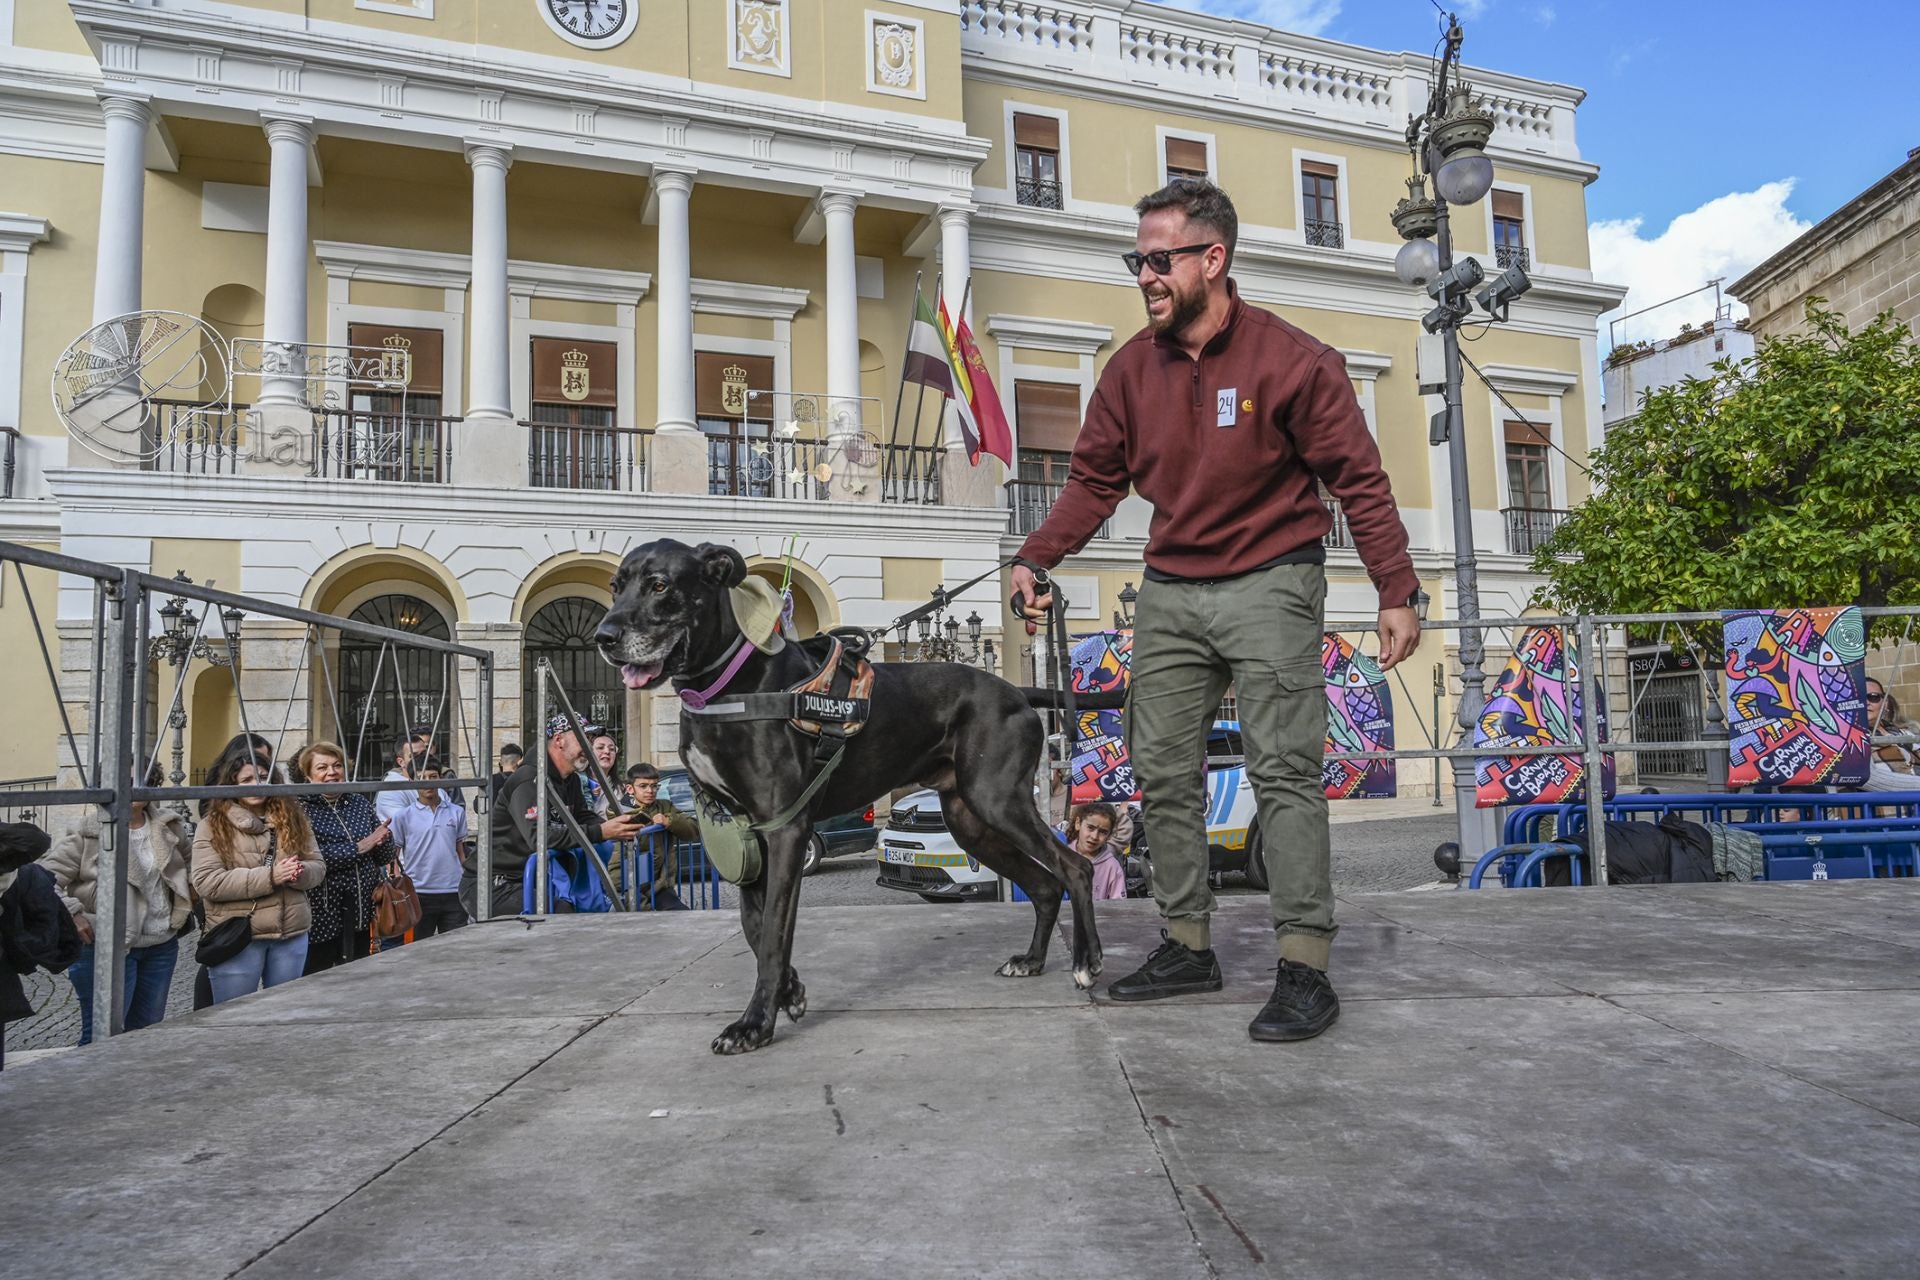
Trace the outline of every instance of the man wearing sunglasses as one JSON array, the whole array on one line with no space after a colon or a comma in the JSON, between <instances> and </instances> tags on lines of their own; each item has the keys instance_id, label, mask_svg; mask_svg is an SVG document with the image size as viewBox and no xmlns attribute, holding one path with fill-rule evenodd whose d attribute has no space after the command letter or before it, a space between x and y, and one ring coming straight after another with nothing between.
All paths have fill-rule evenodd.
<instances>
[{"instance_id":1,"label":"man wearing sunglasses","mask_svg":"<svg viewBox=\"0 0 1920 1280\"><path fill-rule=\"evenodd\" d=\"M1023 544L1013 575L1015 608L1031 621L1051 600L1036 593L1033 568L1050 568L1081 549L1132 488L1154 506L1134 630L1128 730L1153 842L1153 886L1165 923L1164 942L1139 970L1110 984L1110 999L1137 1001L1222 989L1221 969L1211 948L1205 780L1199 765L1216 707L1234 686L1266 860L1280 963L1273 996L1248 1027L1255 1040L1284 1041L1316 1037L1338 1018L1339 1004L1326 974L1333 934L1330 841L1321 766L1327 711L1319 655L1324 623L1324 538L1332 523L1316 487L1322 482L1340 502L1379 599L1380 666L1390 670L1418 645L1419 627L1411 600L1419 585L1385 471L1338 352L1270 313L1243 302L1230 276L1238 220L1227 194L1208 181L1182 179L1139 201L1136 249L1121 258L1142 293L1148 326L1111 357L1090 400L1063 492L1045 522Z\"/></svg>"}]
</instances>

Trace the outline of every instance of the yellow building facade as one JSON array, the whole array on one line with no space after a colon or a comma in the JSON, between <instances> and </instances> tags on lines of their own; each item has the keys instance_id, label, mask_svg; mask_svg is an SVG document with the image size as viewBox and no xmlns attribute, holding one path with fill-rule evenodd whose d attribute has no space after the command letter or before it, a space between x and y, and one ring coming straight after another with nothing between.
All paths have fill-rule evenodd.
<instances>
[{"instance_id":1,"label":"yellow building facade","mask_svg":"<svg viewBox=\"0 0 1920 1280\"><path fill-rule=\"evenodd\" d=\"M1430 62L1124 0L246 0L0 0L0 427L14 427L0 536L491 648L499 660L499 740L524 733L526 672L545 658L596 713L623 726L630 758L671 758L675 716L624 695L588 651L611 567L626 548L657 537L731 542L769 574L792 545L801 625L878 624L1007 557L1057 493L1079 415L1106 359L1143 321L1119 255L1133 244L1132 202L1178 172L1205 172L1233 194L1242 220L1235 275L1242 293L1341 349L1386 461L1437 614L1451 605L1451 497L1445 455L1426 443L1439 350L1418 325L1429 300L1395 281L1390 209L1406 188L1405 120L1425 102ZM1494 196L1454 215L1457 251L1527 266L1535 287L1470 353L1513 408L1551 433L1552 447L1514 429L1511 410L1470 378L1465 397L1472 499L1487 613L1524 605L1531 543L1585 492L1576 459L1600 428L1594 322L1622 293L1590 275L1575 89L1503 73L1468 73L1496 117ZM250 619L240 681L295 741L361 730L363 770L446 689L446 675L338 644L321 663L293 630ZM130 434L71 422L48 392L56 367L95 326L138 311L166 312L227 362L194 378L171 369ZM1017 466L969 466L939 405L897 393L915 287L969 316L1016 432ZM1133 498L1063 575L1078 628L1095 629L1139 577L1147 514ZM237 724L229 672L188 665L189 765L202 766ZM58 709L23 686L0 777L52 773ZM1330 620L1371 620L1372 589L1338 529L1329 546ZM991 580L962 599L1015 676L1034 659ZM84 601L62 597L56 625L70 665L83 656Z\"/></svg>"}]
</instances>

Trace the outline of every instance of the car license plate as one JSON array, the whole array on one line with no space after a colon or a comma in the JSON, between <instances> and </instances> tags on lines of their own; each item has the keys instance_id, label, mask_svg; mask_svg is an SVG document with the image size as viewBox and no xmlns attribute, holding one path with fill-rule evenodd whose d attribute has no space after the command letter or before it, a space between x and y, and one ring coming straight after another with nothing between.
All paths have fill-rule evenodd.
<instances>
[{"instance_id":1,"label":"car license plate","mask_svg":"<svg viewBox=\"0 0 1920 1280\"><path fill-rule=\"evenodd\" d=\"M882 844L882 861L891 864L911 865L913 861L913 850Z\"/></svg>"}]
</instances>

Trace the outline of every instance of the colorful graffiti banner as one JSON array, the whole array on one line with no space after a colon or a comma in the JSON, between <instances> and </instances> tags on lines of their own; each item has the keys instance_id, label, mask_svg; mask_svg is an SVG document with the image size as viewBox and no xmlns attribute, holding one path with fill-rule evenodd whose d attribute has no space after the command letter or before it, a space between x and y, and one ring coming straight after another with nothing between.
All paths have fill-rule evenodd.
<instances>
[{"instance_id":1,"label":"colorful graffiti banner","mask_svg":"<svg viewBox=\"0 0 1920 1280\"><path fill-rule=\"evenodd\" d=\"M1323 635L1321 658L1329 707L1325 750L1329 752L1386 751L1394 748L1393 707L1386 676L1377 663L1335 632ZM1397 794L1396 766L1393 760L1327 760L1323 762L1323 782L1327 799L1393 798Z\"/></svg>"},{"instance_id":2,"label":"colorful graffiti banner","mask_svg":"<svg viewBox=\"0 0 1920 1280\"><path fill-rule=\"evenodd\" d=\"M1867 782L1870 764L1864 697L1865 622L1857 606L1835 608L1727 611L1724 621L1730 785L1770 784L1776 786L1827 784L1853 788Z\"/></svg>"},{"instance_id":3,"label":"colorful graffiti banner","mask_svg":"<svg viewBox=\"0 0 1920 1280\"><path fill-rule=\"evenodd\" d=\"M1116 803L1140 799L1140 791L1127 752L1121 711L1080 711L1078 739L1073 744L1070 779L1070 799L1076 803L1099 801ZM1126 689L1130 679L1132 636L1131 630L1099 632L1079 639L1070 654L1070 680L1076 693L1106 692Z\"/></svg>"},{"instance_id":4,"label":"colorful graffiti banner","mask_svg":"<svg viewBox=\"0 0 1920 1280\"><path fill-rule=\"evenodd\" d=\"M1522 635L1476 725L1473 745L1492 749L1515 746L1579 746L1583 733L1583 708L1578 655L1558 626L1529 627ZM1567 755L1483 756L1477 760L1477 807L1558 802L1578 796L1586 773L1583 757L1578 751ZM1610 755L1603 757L1602 793L1611 797L1615 788L1614 758ZM1599 741L1607 741L1605 713L1600 707L1597 728Z\"/></svg>"}]
</instances>

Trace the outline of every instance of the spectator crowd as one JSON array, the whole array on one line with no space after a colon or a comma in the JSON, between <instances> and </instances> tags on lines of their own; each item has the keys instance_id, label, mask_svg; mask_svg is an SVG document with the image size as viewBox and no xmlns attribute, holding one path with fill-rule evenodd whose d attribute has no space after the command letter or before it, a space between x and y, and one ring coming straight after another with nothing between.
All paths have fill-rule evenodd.
<instances>
[{"instance_id":1,"label":"spectator crowd","mask_svg":"<svg viewBox=\"0 0 1920 1280\"><path fill-rule=\"evenodd\" d=\"M122 982L124 1025L131 1031L163 1020L185 938L197 932L196 1010L465 926L478 918L477 840L465 793L442 783L456 776L431 749L431 733L422 727L395 742L383 780L415 785L372 793L348 789L348 753L333 741L312 741L282 764L260 734L237 734L205 772L206 785L239 788L288 782L341 786L312 796L252 795L199 802L196 815L136 799L128 825L126 903L118 922L127 949ZM551 911L608 910L612 904L580 838L612 872L616 887L654 910L680 910L671 840L698 839L696 822L659 794L660 771L642 761L619 773L619 745L611 733L589 723L583 739L558 715L547 726L546 760L530 760L517 744L502 747L482 819L493 824L492 915L510 917L535 906L538 787L548 787ZM7 824L8 880L26 876L18 900L41 907L31 919L40 967L67 973L79 1005L81 1046L93 1040L99 870L104 843L99 812L90 807L76 825L53 842L30 824ZM0 1023L21 1016L16 981L0 998ZM613 787L601 788L587 764L589 752ZM162 785L157 764L143 779L148 788Z\"/></svg>"}]
</instances>

